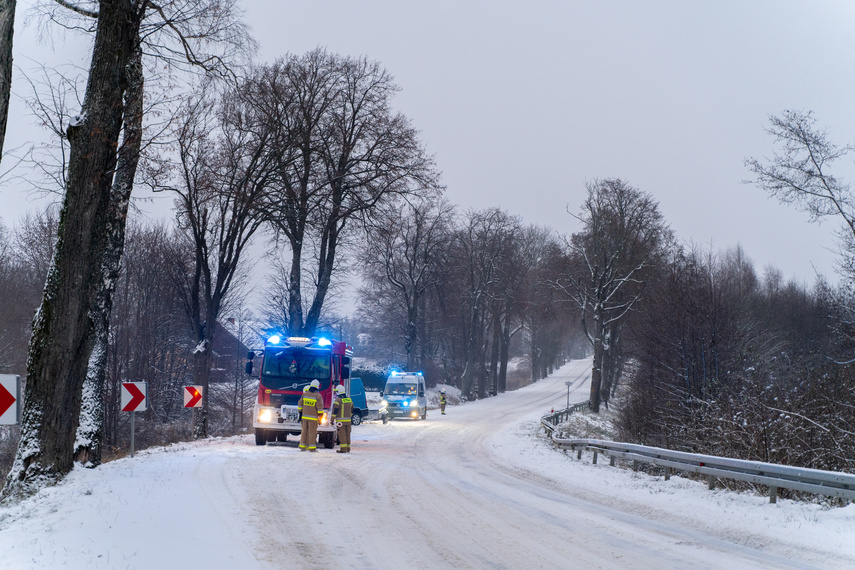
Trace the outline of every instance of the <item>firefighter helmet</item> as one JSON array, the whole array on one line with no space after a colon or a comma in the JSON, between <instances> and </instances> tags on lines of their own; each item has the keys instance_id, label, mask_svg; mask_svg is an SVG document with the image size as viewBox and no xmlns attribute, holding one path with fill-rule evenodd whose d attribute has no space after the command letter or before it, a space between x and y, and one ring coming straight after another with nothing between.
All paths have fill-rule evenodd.
<instances>
[{"instance_id":1,"label":"firefighter helmet","mask_svg":"<svg viewBox=\"0 0 855 570\"><path fill-rule=\"evenodd\" d=\"M320 386L320 384L318 380L312 380L310 387L313 388L318 389Z\"/></svg>"},{"instance_id":2,"label":"firefighter helmet","mask_svg":"<svg viewBox=\"0 0 855 570\"><path fill-rule=\"evenodd\" d=\"M309 389L309 385L306 385L305 387L304 385L303 392L307 392Z\"/></svg>"},{"instance_id":3,"label":"firefighter helmet","mask_svg":"<svg viewBox=\"0 0 855 570\"><path fill-rule=\"evenodd\" d=\"M441 389L440 393L443 394L447 393L446 392L446 390L445 389Z\"/></svg>"},{"instance_id":4,"label":"firefighter helmet","mask_svg":"<svg viewBox=\"0 0 855 570\"><path fill-rule=\"evenodd\" d=\"M346 392L346 390L344 386L342 385L338 385L335 389L335 391L337 394L344 395Z\"/></svg>"}]
</instances>

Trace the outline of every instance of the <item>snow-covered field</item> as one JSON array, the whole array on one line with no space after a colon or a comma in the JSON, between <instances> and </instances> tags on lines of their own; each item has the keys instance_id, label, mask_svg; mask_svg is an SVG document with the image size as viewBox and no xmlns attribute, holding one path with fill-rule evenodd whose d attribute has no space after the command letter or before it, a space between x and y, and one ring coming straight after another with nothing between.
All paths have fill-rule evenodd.
<instances>
[{"instance_id":1,"label":"snow-covered field","mask_svg":"<svg viewBox=\"0 0 855 570\"><path fill-rule=\"evenodd\" d=\"M835 509L783 500L772 506L763 496L707 490L705 484L675 477L669 481L576 458L551 449L538 426L539 416L566 403L565 381L572 380L571 402L587 398L590 361L574 361L531 387L482 401L450 407L446 417L431 409L427 421L370 422L354 428L352 453L344 456L322 448L318 454L299 453L294 442L255 447L252 436L200 442L151 450L89 470L75 470L64 482L17 506L0 508L0 568L207 568L611 568L855 568L855 506Z\"/></svg>"}]
</instances>

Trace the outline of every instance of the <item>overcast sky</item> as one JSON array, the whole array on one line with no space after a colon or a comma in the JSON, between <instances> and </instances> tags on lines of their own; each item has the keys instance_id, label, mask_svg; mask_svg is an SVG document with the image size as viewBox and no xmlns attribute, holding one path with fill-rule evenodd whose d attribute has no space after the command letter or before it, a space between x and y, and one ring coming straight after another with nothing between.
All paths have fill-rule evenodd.
<instances>
[{"instance_id":1,"label":"overcast sky","mask_svg":"<svg viewBox=\"0 0 855 570\"><path fill-rule=\"evenodd\" d=\"M579 228L566 209L577 212L584 198L586 181L618 177L653 195L680 240L721 249L741 244L760 272L769 264L780 268L786 277L811 285L816 271L831 276L834 268L837 219L816 225L792 206L781 205L744 181L751 176L743 165L745 157L771 155L772 139L762 131L769 115L788 109L813 110L817 119L841 145L855 140L855 1L607 1L533 0L329 1L245 0L248 21L259 46L258 61L270 61L289 52L300 53L324 45L329 51L378 59L395 77L402 90L393 104L413 121L441 170L450 200L465 209L499 206L529 222L569 233ZM57 40L53 46L37 45L35 26L19 26L15 39L16 64L26 69L35 65L26 57L64 59L75 52ZM37 204L13 183L0 188L3 207L0 216L8 225ZM34 119L20 116L11 123L6 145L20 143ZM26 17L26 1L19 0L18 24ZM12 88L21 96L27 92L19 80Z\"/></svg>"}]
</instances>

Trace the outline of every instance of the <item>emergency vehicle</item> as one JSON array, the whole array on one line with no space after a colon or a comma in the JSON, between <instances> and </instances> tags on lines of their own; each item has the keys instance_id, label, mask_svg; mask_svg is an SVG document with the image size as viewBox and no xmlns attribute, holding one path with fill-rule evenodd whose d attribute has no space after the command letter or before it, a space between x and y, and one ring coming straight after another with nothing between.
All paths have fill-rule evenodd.
<instances>
[{"instance_id":1,"label":"emergency vehicle","mask_svg":"<svg viewBox=\"0 0 855 570\"><path fill-rule=\"evenodd\" d=\"M427 401L425 393L425 381L422 372L401 372L393 371L387 378L384 389L380 394L382 399L379 414L384 425L391 419L398 418L427 419Z\"/></svg>"},{"instance_id":2,"label":"emergency vehicle","mask_svg":"<svg viewBox=\"0 0 855 570\"><path fill-rule=\"evenodd\" d=\"M275 441L286 441L288 434L298 436L301 432L300 413L296 406L305 389L314 379L320 383L319 393L323 399L324 412L321 417L318 428L318 442L328 449L333 448L337 431L330 421L334 390L337 385L343 384L348 394L350 389L350 368L352 348L344 342L320 338L293 337L283 338L274 334L267 341L261 355L262 359L259 368L259 384L257 400L254 406L253 416L256 444L261 445ZM247 374L252 374L255 352L249 352L246 368Z\"/></svg>"}]
</instances>

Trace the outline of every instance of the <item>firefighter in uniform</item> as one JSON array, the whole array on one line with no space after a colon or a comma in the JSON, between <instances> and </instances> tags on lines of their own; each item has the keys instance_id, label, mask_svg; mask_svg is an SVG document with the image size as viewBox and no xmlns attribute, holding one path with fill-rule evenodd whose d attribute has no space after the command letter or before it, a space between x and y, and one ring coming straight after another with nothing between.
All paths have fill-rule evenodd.
<instances>
[{"instance_id":1,"label":"firefighter in uniform","mask_svg":"<svg viewBox=\"0 0 855 570\"><path fill-rule=\"evenodd\" d=\"M298 403L298 409L301 415L301 435L299 447L301 451L317 452L317 431L318 425L323 409L323 401L322 396L318 391L320 384L318 380L313 380L310 385L308 390L304 391Z\"/></svg>"},{"instance_id":2,"label":"firefighter in uniform","mask_svg":"<svg viewBox=\"0 0 855 570\"><path fill-rule=\"evenodd\" d=\"M352 426L351 421L353 410L352 398L346 396L346 391L343 385L338 385L335 390L337 396L333 404L332 411L333 420L337 425L340 448L336 453L349 453L351 449L351 432Z\"/></svg>"},{"instance_id":3,"label":"firefighter in uniform","mask_svg":"<svg viewBox=\"0 0 855 570\"><path fill-rule=\"evenodd\" d=\"M443 389L440 392L440 404L441 414L445 416L445 410L447 402L446 397L446 391L447 390Z\"/></svg>"}]
</instances>

